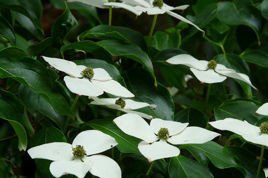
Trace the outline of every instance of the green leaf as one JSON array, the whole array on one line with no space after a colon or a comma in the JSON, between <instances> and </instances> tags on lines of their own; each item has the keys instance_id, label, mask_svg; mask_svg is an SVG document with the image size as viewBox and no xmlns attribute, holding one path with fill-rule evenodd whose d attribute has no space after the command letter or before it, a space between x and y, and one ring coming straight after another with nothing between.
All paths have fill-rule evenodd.
<instances>
[{"instance_id":1,"label":"green leaf","mask_svg":"<svg viewBox=\"0 0 268 178\"><path fill-rule=\"evenodd\" d=\"M15 58L20 57L24 57L28 56L24 51L16 47L9 47L7 48L6 48L0 51L0 56L5 57Z\"/></svg>"},{"instance_id":2,"label":"green leaf","mask_svg":"<svg viewBox=\"0 0 268 178\"><path fill-rule=\"evenodd\" d=\"M183 148L187 149L190 152L197 153L201 153L205 155L212 163L215 166L220 169L222 169L234 167L238 167L238 166L234 159L234 155L227 149L220 145L214 142L211 141L204 144L188 145L183 146Z\"/></svg>"},{"instance_id":3,"label":"green leaf","mask_svg":"<svg viewBox=\"0 0 268 178\"><path fill-rule=\"evenodd\" d=\"M213 176L207 167L206 167L202 165L197 162L190 159L181 155L178 156L170 159L170 162L168 167L169 177L172 178L179 178L177 177L184 178L213 178Z\"/></svg>"},{"instance_id":4,"label":"green leaf","mask_svg":"<svg viewBox=\"0 0 268 178\"><path fill-rule=\"evenodd\" d=\"M44 54L48 56L49 56L51 52L49 51L52 51L52 54L50 55L55 55L55 51L59 50L55 48L54 43L55 43L53 38L51 37L47 37L49 38L46 38L38 43L33 45L28 48L29 54L33 55L34 56L41 56L39 55Z\"/></svg>"},{"instance_id":5,"label":"green leaf","mask_svg":"<svg viewBox=\"0 0 268 178\"><path fill-rule=\"evenodd\" d=\"M215 115L215 119L218 120L224 119L229 117L234 118L241 120L246 120L251 123L253 124L257 123L260 118L256 113L255 113L258 108L258 107L254 102L245 100L228 100L224 102L224 103L214 110Z\"/></svg>"},{"instance_id":6,"label":"green leaf","mask_svg":"<svg viewBox=\"0 0 268 178\"><path fill-rule=\"evenodd\" d=\"M53 126L49 126L49 127L42 128L37 131L33 137L32 139L31 137L30 143L31 147L37 146L43 144L54 142L67 142L67 140L65 136L62 132L62 131Z\"/></svg>"},{"instance_id":7,"label":"green leaf","mask_svg":"<svg viewBox=\"0 0 268 178\"><path fill-rule=\"evenodd\" d=\"M23 2L14 1L2 1L0 2L0 6L1 8L10 10L12 13L12 18L18 23L20 27L27 30L30 34L34 36L35 38L40 39L43 37L43 33L41 28L40 17L42 17L34 12L40 8L40 1L38 6L37 4L39 0L35 0L34 4L37 5L34 10L30 7L29 6L34 3L29 0L29 2L24 2L21 4ZM30 5L25 5L28 3Z\"/></svg>"},{"instance_id":8,"label":"green leaf","mask_svg":"<svg viewBox=\"0 0 268 178\"><path fill-rule=\"evenodd\" d=\"M151 115L156 118L160 118L166 120L174 120L174 104L172 99L167 89L163 86L161 84L157 86L157 88L153 86L153 83L146 77L146 73L143 72L138 70L133 70L135 71L129 71L129 75L128 76L130 81L129 88L135 95L136 98L140 101L146 102L151 104L156 105L156 108L152 108L148 107L143 109L138 110L145 113Z\"/></svg>"},{"instance_id":9,"label":"green leaf","mask_svg":"<svg viewBox=\"0 0 268 178\"><path fill-rule=\"evenodd\" d=\"M60 50L62 54L66 51L69 50L82 50L86 52L90 52L89 53L94 51L98 49L99 49L99 47L95 42L91 41L78 41L80 42L76 42L68 44L62 46Z\"/></svg>"},{"instance_id":10,"label":"green leaf","mask_svg":"<svg viewBox=\"0 0 268 178\"><path fill-rule=\"evenodd\" d=\"M7 58L1 57L0 64L0 78L11 78L17 81L26 85L50 103L57 112L64 115L70 115L71 113L69 104L60 92L59 85L55 84L56 77L54 72L49 71L38 62L30 58Z\"/></svg>"},{"instance_id":11,"label":"green leaf","mask_svg":"<svg viewBox=\"0 0 268 178\"><path fill-rule=\"evenodd\" d=\"M262 67L268 67L268 52L267 54L266 49L249 49L245 51L239 56L242 58L242 59L250 63L252 63Z\"/></svg>"},{"instance_id":12,"label":"green leaf","mask_svg":"<svg viewBox=\"0 0 268 178\"><path fill-rule=\"evenodd\" d=\"M260 3L261 12L262 16L266 19L268 19L268 0L263 0L261 4Z\"/></svg>"},{"instance_id":13,"label":"green leaf","mask_svg":"<svg viewBox=\"0 0 268 178\"><path fill-rule=\"evenodd\" d=\"M55 39L57 41L63 41L65 37L70 30L76 26L77 26L78 23L76 19L72 14L67 5L62 15L60 16L56 19L54 25L53 23L51 34L54 40Z\"/></svg>"},{"instance_id":14,"label":"green leaf","mask_svg":"<svg viewBox=\"0 0 268 178\"><path fill-rule=\"evenodd\" d=\"M6 19L1 16L0 17L0 42L9 43L9 42L11 43L15 43L16 40L15 33L13 28Z\"/></svg>"},{"instance_id":15,"label":"green leaf","mask_svg":"<svg viewBox=\"0 0 268 178\"><path fill-rule=\"evenodd\" d=\"M28 12L31 18L34 19L41 19L42 14L43 10L42 4L41 0L33 0L35 1L29 0L18 0L20 4L20 6L24 7Z\"/></svg>"},{"instance_id":16,"label":"green leaf","mask_svg":"<svg viewBox=\"0 0 268 178\"><path fill-rule=\"evenodd\" d=\"M117 26L99 25L100 26L96 26L80 35L80 38L83 39L96 39L105 40L109 39L114 40L119 40L124 42L131 43L135 44L141 47L144 47L145 43L142 34L129 28Z\"/></svg>"},{"instance_id":17,"label":"green leaf","mask_svg":"<svg viewBox=\"0 0 268 178\"><path fill-rule=\"evenodd\" d=\"M254 16L254 14L245 7L247 6L242 6L238 7L234 2L219 2L217 8L217 16L220 21L229 25L245 25L249 27L255 32L258 39L259 39L258 31L260 30L261 26L260 20Z\"/></svg>"},{"instance_id":18,"label":"green leaf","mask_svg":"<svg viewBox=\"0 0 268 178\"><path fill-rule=\"evenodd\" d=\"M137 146L138 146L139 140L133 137L127 135L118 128L117 128L115 124L113 124L112 120L107 120L103 119L101 120L94 120L89 122L89 126L93 128L94 129L99 130L115 138L118 143L117 148L123 153L133 153L138 154L139 152Z\"/></svg>"},{"instance_id":19,"label":"green leaf","mask_svg":"<svg viewBox=\"0 0 268 178\"><path fill-rule=\"evenodd\" d=\"M25 117L24 113L24 109L17 99L14 98L11 94L1 91L0 96L0 118L4 120L8 121L14 130L18 138L19 144L18 142L18 146L19 150L26 150L27 146L27 134L24 125L23 121L24 121L28 120Z\"/></svg>"},{"instance_id":20,"label":"green leaf","mask_svg":"<svg viewBox=\"0 0 268 178\"><path fill-rule=\"evenodd\" d=\"M7 163L5 162L3 158L0 157L0 177L5 178L10 177L9 170L10 172L10 170Z\"/></svg>"},{"instance_id":21,"label":"green leaf","mask_svg":"<svg viewBox=\"0 0 268 178\"><path fill-rule=\"evenodd\" d=\"M29 110L33 112L33 111L37 111L43 115L49 118L55 123L59 126L63 126L66 121L53 107L45 98L36 93L28 87L24 85L21 85L18 90L20 98L28 109Z\"/></svg>"},{"instance_id":22,"label":"green leaf","mask_svg":"<svg viewBox=\"0 0 268 178\"><path fill-rule=\"evenodd\" d=\"M179 47L181 42L181 38L180 31L179 31L175 28L171 29L169 29L169 32L156 32L150 40L149 43L150 43L149 45L160 51L172 48L177 48Z\"/></svg>"},{"instance_id":23,"label":"green leaf","mask_svg":"<svg viewBox=\"0 0 268 178\"><path fill-rule=\"evenodd\" d=\"M143 51L142 52L141 48L135 45L131 44L127 44L121 43L117 41L111 40L102 40L104 41L99 41L97 44L101 47L105 49L107 51L113 56L120 56L125 57L129 59L131 59L143 65L153 78L156 85L156 80L154 72L154 69L151 60L147 54Z\"/></svg>"},{"instance_id":24,"label":"green leaf","mask_svg":"<svg viewBox=\"0 0 268 178\"><path fill-rule=\"evenodd\" d=\"M255 178L257 173L258 162L256 159L256 155L251 153L240 147L231 147L233 148L229 148L229 149L232 153L233 154L236 161L241 169L241 171L244 175L245 177L250 178ZM265 177L263 171L261 171L260 176L261 177Z\"/></svg>"},{"instance_id":25,"label":"green leaf","mask_svg":"<svg viewBox=\"0 0 268 178\"><path fill-rule=\"evenodd\" d=\"M61 53L64 53L64 51L72 49L83 50L87 52L92 52L98 49L98 47L101 47L111 55L116 57L121 56L119 57L124 57L128 59L131 59L143 65L146 70L153 78L156 83L156 79L154 73L154 69L151 60L147 54L143 51L142 52L141 48L133 44L125 44L117 41L111 40L102 40L104 41L95 42L97 43L90 41L82 41L65 45L61 48Z\"/></svg>"},{"instance_id":26,"label":"green leaf","mask_svg":"<svg viewBox=\"0 0 268 178\"><path fill-rule=\"evenodd\" d=\"M202 127L206 127L208 120L208 118L201 112L197 110L189 108L182 110L175 115L175 120L179 122L187 122L191 124L192 125Z\"/></svg>"}]
</instances>

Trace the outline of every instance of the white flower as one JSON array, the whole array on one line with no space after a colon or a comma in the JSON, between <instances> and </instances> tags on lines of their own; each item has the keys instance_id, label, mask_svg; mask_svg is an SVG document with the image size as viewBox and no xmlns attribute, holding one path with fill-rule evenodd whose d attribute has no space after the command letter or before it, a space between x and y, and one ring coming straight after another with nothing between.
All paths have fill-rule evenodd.
<instances>
[{"instance_id":1,"label":"white flower","mask_svg":"<svg viewBox=\"0 0 268 178\"><path fill-rule=\"evenodd\" d=\"M185 5L174 7L168 5L163 2L163 0L120 0L123 2L110 2L103 4L105 5L114 7L121 8L125 9L133 13L138 16L145 12L146 13L149 15L155 15L162 14L166 13L180 20L193 26L199 30L203 32L203 30L201 29L196 25L187 19L180 15L173 12L171 11L174 10L184 10L190 5Z\"/></svg>"},{"instance_id":2,"label":"white flower","mask_svg":"<svg viewBox=\"0 0 268 178\"><path fill-rule=\"evenodd\" d=\"M264 104L257 109L256 113L263 115L268 115L268 103L266 103Z\"/></svg>"},{"instance_id":3,"label":"white flower","mask_svg":"<svg viewBox=\"0 0 268 178\"><path fill-rule=\"evenodd\" d=\"M237 119L231 118L227 118L223 120L214 121L209 123L211 125L215 128L222 130L230 131L237 134L241 136L246 140L252 143L258 144L259 145L263 145L267 146L268 144L268 123L265 122L260 125L262 126L259 127L251 124L246 121L242 121Z\"/></svg>"},{"instance_id":4,"label":"white flower","mask_svg":"<svg viewBox=\"0 0 268 178\"><path fill-rule=\"evenodd\" d=\"M95 97L103 94L103 91L113 95L121 97L134 97L134 95L119 83L111 78L107 71L101 68L93 68L82 65L78 65L73 62L57 58L52 58L43 56L44 60L50 64L50 65L58 70L71 76L65 76L64 79L66 85L70 91L76 94L81 95L92 97Z\"/></svg>"},{"instance_id":5,"label":"white flower","mask_svg":"<svg viewBox=\"0 0 268 178\"><path fill-rule=\"evenodd\" d=\"M135 114L125 114L114 119L115 124L124 132L129 135L133 136L142 140L139 144L138 148L142 155L146 157L150 162L155 160L172 157L178 156L180 154L180 150L174 145L185 144L201 144L209 141L220 135L219 134L202 128L196 127L187 127L189 123L183 123L158 119L151 120L150 125L143 119L139 116Z\"/></svg>"},{"instance_id":6,"label":"white flower","mask_svg":"<svg viewBox=\"0 0 268 178\"><path fill-rule=\"evenodd\" d=\"M106 8L106 6L104 6L104 3L110 2L107 0L66 0L69 2L79 2L89 5L100 8Z\"/></svg>"},{"instance_id":7,"label":"white flower","mask_svg":"<svg viewBox=\"0 0 268 178\"><path fill-rule=\"evenodd\" d=\"M79 133L74 139L72 144L61 142L54 142L41 145L32 148L28 150L28 154L34 159L45 159L53 161L50 165L50 171L52 175L56 177L60 177L66 174L71 174L76 176L79 178L84 178L88 171L92 174L101 178L121 178L121 170L117 163L109 157L98 154L118 145L114 138L99 131L95 130L89 130Z\"/></svg>"},{"instance_id":8,"label":"white flower","mask_svg":"<svg viewBox=\"0 0 268 178\"><path fill-rule=\"evenodd\" d=\"M135 110L147 107L151 107L154 108L157 106L144 102L139 102L131 99L115 98L102 98L92 97L93 101L89 104L105 106L112 109L119 110L123 112L130 113L134 113L139 115L144 118L148 119L152 119L152 116Z\"/></svg>"},{"instance_id":9,"label":"white flower","mask_svg":"<svg viewBox=\"0 0 268 178\"><path fill-rule=\"evenodd\" d=\"M265 177L267 178L268 176L268 168L264 168L263 170L265 174Z\"/></svg>"},{"instance_id":10,"label":"white flower","mask_svg":"<svg viewBox=\"0 0 268 178\"><path fill-rule=\"evenodd\" d=\"M189 67L192 72L196 77L196 78L202 82L207 83L218 83L223 81L228 77L240 80L246 83L255 89L256 89L252 84L248 76L242 73L239 73L232 69L228 68L221 64L217 64L216 61L212 60L211 61L199 60L187 54L181 54L172 57L167 60L168 63L176 65L185 65Z\"/></svg>"}]
</instances>

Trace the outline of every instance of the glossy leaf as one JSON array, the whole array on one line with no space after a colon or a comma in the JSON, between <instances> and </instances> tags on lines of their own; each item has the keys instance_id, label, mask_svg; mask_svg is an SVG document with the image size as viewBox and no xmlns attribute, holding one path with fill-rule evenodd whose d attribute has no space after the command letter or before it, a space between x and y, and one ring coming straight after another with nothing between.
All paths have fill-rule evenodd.
<instances>
[{"instance_id":1,"label":"glossy leaf","mask_svg":"<svg viewBox=\"0 0 268 178\"><path fill-rule=\"evenodd\" d=\"M224 119L229 117L238 119L242 120L246 120L249 122L254 124L254 123L258 122L259 119L257 114L255 113L258 107L255 103L251 101L241 100L227 100L220 106L216 109L214 110L215 114L215 119L218 120ZM245 112L240 112L242 111L247 111Z\"/></svg>"},{"instance_id":2,"label":"glossy leaf","mask_svg":"<svg viewBox=\"0 0 268 178\"><path fill-rule=\"evenodd\" d=\"M51 104L57 112L67 115L70 114L70 108L65 98L56 90L57 86L55 84L56 76L52 77L53 75L48 73L47 69L40 64L36 61L30 58L13 59L9 58L1 58L0 63L0 78L11 78L26 85L32 89L33 91L37 93Z\"/></svg>"},{"instance_id":3,"label":"glossy leaf","mask_svg":"<svg viewBox=\"0 0 268 178\"><path fill-rule=\"evenodd\" d=\"M268 62L267 57L268 59L268 54L265 49L261 49L257 50L259 49L253 50L254 49L249 49L245 51L240 55L242 59L250 63L252 63L262 67L268 67Z\"/></svg>"},{"instance_id":4,"label":"glossy leaf","mask_svg":"<svg viewBox=\"0 0 268 178\"><path fill-rule=\"evenodd\" d=\"M2 91L0 95L0 118L6 120L11 125L15 132L18 138L18 146L19 150L26 150L28 142L28 140L26 130L23 122L24 120L26 121L27 119L24 114L24 110L23 106L19 103L19 101L14 98L14 96Z\"/></svg>"},{"instance_id":5,"label":"glossy leaf","mask_svg":"<svg viewBox=\"0 0 268 178\"><path fill-rule=\"evenodd\" d=\"M15 33L13 28L6 19L1 16L0 17L0 42L9 43L9 42L14 43L15 43L16 37L15 38Z\"/></svg>"},{"instance_id":6,"label":"glossy leaf","mask_svg":"<svg viewBox=\"0 0 268 178\"><path fill-rule=\"evenodd\" d=\"M190 145L184 146L189 152L198 152L202 153L211 161L214 166L220 169L222 169L234 167L238 167L238 165L235 161L234 159L234 155L227 149L220 145L214 142L210 141L210 142L203 144Z\"/></svg>"},{"instance_id":7,"label":"glossy leaf","mask_svg":"<svg viewBox=\"0 0 268 178\"><path fill-rule=\"evenodd\" d=\"M100 26L95 26L95 27L81 34L81 39L96 39L105 40L109 39L114 40L118 40L129 43L132 43L140 46L143 47L145 42L142 35L136 31L133 30L129 28L117 26L99 25Z\"/></svg>"},{"instance_id":8,"label":"glossy leaf","mask_svg":"<svg viewBox=\"0 0 268 178\"><path fill-rule=\"evenodd\" d=\"M213 176L211 172L210 172L208 168L202 165L197 162L190 159L181 155L180 155L177 157L171 158L169 164L168 169L170 178L179 178L177 177L184 178L197 178L195 177L202 178L213 178Z\"/></svg>"},{"instance_id":9,"label":"glossy leaf","mask_svg":"<svg viewBox=\"0 0 268 178\"><path fill-rule=\"evenodd\" d=\"M139 151L138 152L137 146L140 141L137 139L133 137L127 135L118 128L116 126L112 121L113 120L107 120L101 119L103 120L94 120L90 122L89 121L89 126L93 128L94 129L99 130L115 138L118 143L117 148L123 153L138 153Z\"/></svg>"}]
</instances>

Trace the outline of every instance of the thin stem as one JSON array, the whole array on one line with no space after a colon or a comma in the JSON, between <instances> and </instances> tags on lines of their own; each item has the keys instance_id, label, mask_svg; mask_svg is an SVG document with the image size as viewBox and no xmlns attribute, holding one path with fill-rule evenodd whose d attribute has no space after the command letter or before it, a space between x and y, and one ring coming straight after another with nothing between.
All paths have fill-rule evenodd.
<instances>
[{"instance_id":1,"label":"thin stem","mask_svg":"<svg viewBox=\"0 0 268 178\"><path fill-rule=\"evenodd\" d=\"M211 89L211 84L208 84L208 86L206 94L206 102L208 103L210 95Z\"/></svg>"},{"instance_id":2,"label":"thin stem","mask_svg":"<svg viewBox=\"0 0 268 178\"><path fill-rule=\"evenodd\" d=\"M157 19L157 15L154 15L151 27L149 35L151 37L152 36L156 25Z\"/></svg>"},{"instance_id":3,"label":"thin stem","mask_svg":"<svg viewBox=\"0 0 268 178\"><path fill-rule=\"evenodd\" d=\"M76 96L71 106L71 111L75 111L74 110L79 99L79 95L76 95Z\"/></svg>"},{"instance_id":4,"label":"thin stem","mask_svg":"<svg viewBox=\"0 0 268 178\"><path fill-rule=\"evenodd\" d=\"M113 16L112 11L112 7L110 5L109 10L109 21L108 25L111 26L112 24L112 14Z\"/></svg>"},{"instance_id":5,"label":"thin stem","mask_svg":"<svg viewBox=\"0 0 268 178\"><path fill-rule=\"evenodd\" d=\"M75 99L74 99L70 109L71 109L71 112L74 112L76 106L79 99L79 95L76 95ZM65 129L63 130L66 130L71 119L73 119L74 121L75 116L73 117L68 117L64 124L63 128Z\"/></svg>"},{"instance_id":6,"label":"thin stem","mask_svg":"<svg viewBox=\"0 0 268 178\"><path fill-rule=\"evenodd\" d=\"M262 165L264 154L264 148L266 147L262 146L261 147L260 159L259 162L257 172L256 178L258 178L262 169Z\"/></svg>"},{"instance_id":7,"label":"thin stem","mask_svg":"<svg viewBox=\"0 0 268 178\"><path fill-rule=\"evenodd\" d=\"M150 163L150 165L146 173L146 176L150 175L151 171L153 167L153 163L155 163L154 162Z\"/></svg>"}]
</instances>

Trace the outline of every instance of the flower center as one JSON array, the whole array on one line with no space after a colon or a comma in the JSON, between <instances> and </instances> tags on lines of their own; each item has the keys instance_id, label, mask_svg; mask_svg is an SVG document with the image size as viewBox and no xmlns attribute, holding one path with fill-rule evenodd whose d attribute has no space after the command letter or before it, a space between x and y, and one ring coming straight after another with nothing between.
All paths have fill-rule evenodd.
<instances>
[{"instance_id":1,"label":"flower center","mask_svg":"<svg viewBox=\"0 0 268 178\"><path fill-rule=\"evenodd\" d=\"M260 126L260 130L261 134L268 134L268 122L263 122Z\"/></svg>"},{"instance_id":2,"label":"flower center","mask_svg":"<svg viewBox=\"0 0 268 178\"><path fill-rule=\"evenodd\" d=\"M217 64L218 63L214 60L210 60L207 65L208 69L213 69L214 70L216 68Z\"/></svg>"},{"instance_id":3,"label":"flower center","mask_svg":"<svg viewBox=\"0 0 268 178\"><path fill-rule=\"evenodd\" d=\"M162 8L160 7L162 7L164 3L163 0L154 0L153 2L153 6L156 7Z\"/></svg>"},{"instance_id":4,"label":"flower center","mask_svg":"<svg viewBox=\"0 0 268 178\"><path fill-rule=\"evenodd\" d=\"M167 140L169 137L169 132L167 128L161 128L158 132L158 138L160 139Z\"/></svg>"},{"instance_id":5,"label":"flower center","mask_svg":"<svg viewBox=\"0 0 268 178\"><path fill-rule=\"evenodd\" d=\"M121 106L119 107L124 108L126 104L126 102L121 98L120 98L116 100L115 103L115 104Z\"/></svg>"},{"instance_id":6,"label":"flower center","mask_svg":"<svg viewBox=\"0 0 268 178\"><path fill-rule=\"evenodd\" d=\"M76 147L72 148L73 154L73 159L81 159L79 160L84 161L82 159L85 157L86 153L86 152L83 147L84 146L78 145Z\"/></svg>"},{"instance_id":7,"label":"flower center","mask_svg":"<svg viewBox=\"0 0 268 178\"><path fill-rule=\"evenodd\" d=\"M91 79L93 78L94 74L93 68L89 67L87 67L87 68L83 70L81 74L82 74L82 76L86 78Z\"/></svg>"}]
</instances>

